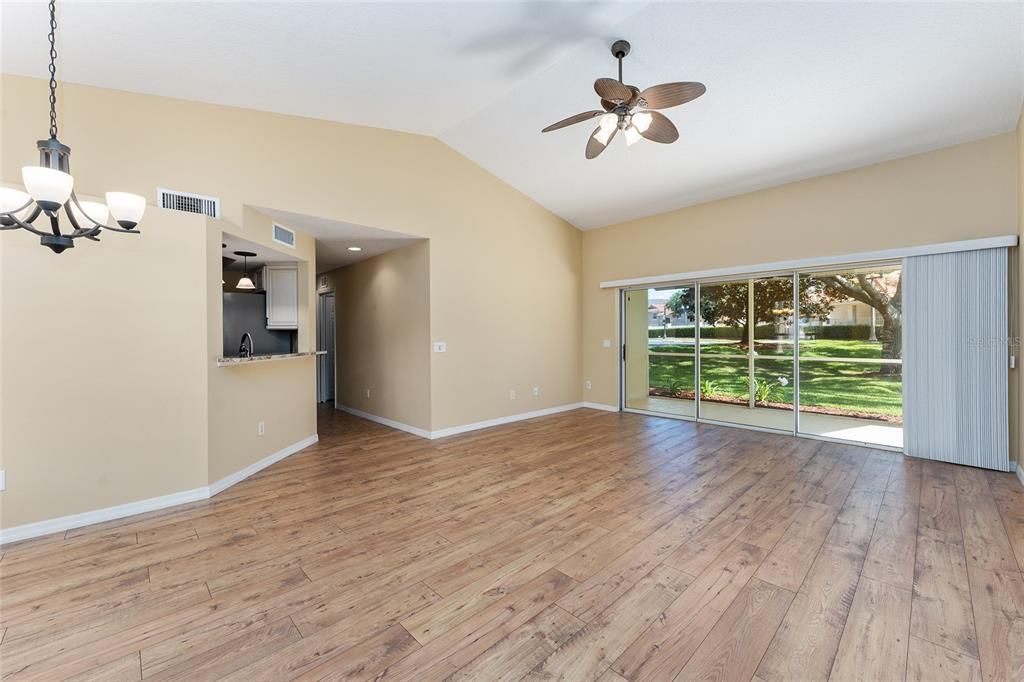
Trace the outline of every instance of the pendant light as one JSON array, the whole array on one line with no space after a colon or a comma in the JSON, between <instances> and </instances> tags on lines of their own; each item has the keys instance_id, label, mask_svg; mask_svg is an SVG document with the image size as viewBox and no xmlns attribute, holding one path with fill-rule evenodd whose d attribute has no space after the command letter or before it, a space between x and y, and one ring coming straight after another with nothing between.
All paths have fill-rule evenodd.
<instances>
[{"instance_id":1,"label":"pendant light","mask_svg":"<svg viewBox=\"0 0 1024 682\"><path fill-rule=\"evenodd\" d=\"M258 254L250 251L235 251L234 254L243 257L243 275L238 281L236 285L236 289L243 290L253 290L256 288L254 283L248 274L247 265L247 257L254 257Z\"/></svg>"},{"instance_id":2,"label":"pendant light","mask_svg":"<svg viewBox=\"0 0 1024 682\"><path fill-rule=\"evenodd\" d=\"M55 7L55 0L50 0L49 64L50 116L49 139L36 142L40 157L39 166L27 166L22 169L23 191L0 187L0 230L24 229L39 236L41 244L58 254L74 246L74 240L81 238L98 241L100 230L137 234L135 229L145 212L146 202L144 197L124 192L108 192L105 197L106 203L79 201L74 192L74 180L69 167L70 147L59 142L56 112L56 60L55 35L57 27ZM48 221L47 231L39 230L33 225L43 215ZM119 227L106 225L111 215ZM62 217L70 223L70 228L61 225Z\"/></svg>"}]
</instances>

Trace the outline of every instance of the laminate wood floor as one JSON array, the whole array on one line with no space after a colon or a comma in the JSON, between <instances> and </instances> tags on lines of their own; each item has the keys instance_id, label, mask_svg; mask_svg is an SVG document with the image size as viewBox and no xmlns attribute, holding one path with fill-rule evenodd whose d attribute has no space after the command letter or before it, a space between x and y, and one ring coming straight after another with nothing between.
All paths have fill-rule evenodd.
<instances>
[{"instance_id":1,"label":"laminate wood floor","mask_svg":"<svg viewBox=\"0 0 1024 682\"><path fill-rule=\"evenodd\" d=\"M86 680L551 679L584 680L999 680L1024 679L1024 490L1012 475L903 458L888 452L637 415L580 410L430 442L333 411L321 413L319 442L210 500L0 548L0 673L4 679Z\"/></svg>"}]
</instances>

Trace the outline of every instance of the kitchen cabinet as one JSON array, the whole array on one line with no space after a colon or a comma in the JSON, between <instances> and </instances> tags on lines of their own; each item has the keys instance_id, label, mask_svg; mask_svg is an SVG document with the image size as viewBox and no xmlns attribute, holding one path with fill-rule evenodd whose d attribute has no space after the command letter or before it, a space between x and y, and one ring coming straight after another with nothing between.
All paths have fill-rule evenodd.
<instances>
[{"instance_id":1,"label":"kitchen cabinet","mask_svg":"<svg viewBox=\"0 0 1024 682\"><path fill-rule=\"evenodd\" d=\"M298 269L297 264L269 264L264 267L264 284L266 292L266 307L267 329L287 329L294 330L298 329Z\"/></svg>"}]
</instances>

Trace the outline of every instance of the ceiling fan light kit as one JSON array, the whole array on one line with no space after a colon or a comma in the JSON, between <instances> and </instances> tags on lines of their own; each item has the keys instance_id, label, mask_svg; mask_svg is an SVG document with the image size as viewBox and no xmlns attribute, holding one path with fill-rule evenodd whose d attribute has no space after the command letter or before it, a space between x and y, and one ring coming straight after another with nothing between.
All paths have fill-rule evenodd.
<instances>
[{"instance_id":1,"label":"ceiling fan light kit","mask_svg":"<svg viewBox=\"0 0 1024 682\"><path fill-rule=\"evenodd\" d=\"M600 78L595 81L594 88L601 100L602 109L585 112L571 116L544 128L541 132L549 132L600 117L599 124L588 140L586 148L586 159L595 158L604 151L618 132L622 131L626 144L630 146L642 139L665 144L675 142L679 136L675 126L665 115L656 110L678 106L703 95L707 88L700 82L678 82L661 84L641 90L635 86L623 83L622 75L623 59L630 53L631 47L626 40L616 40L610 50L618 62L618 79Z\"/></svg>"},{"instance_id":2,"label":"ceiling fan light kit","mask_svg":"<svg viewBox=\"0 0 1024 682\"><path fill-rule=\"evenodd\" d=\"M39 166L27 166L22 169L22 178L26 192L0 187L0 230L24 229L39 236L41 244L58 254L74 246L74 240L82 237L99 242L98 234L103 230L137 234L135 228L141 220L146 208L145 197L123 192L106 192L106 204L78 200L74 192L74 179L70 172L69 161L71 149L57 139L56 92L56 60L55 35L57 26L54 0L49 3L50 27L49 37L50 48L49 57L50 120L49 139L37 141L40 158ZM33 225L42 215L49 219L49 232L38 229ZM61 228L61 208L72 229ZM106 225L111 215L119 227Z\"/></svg>"}]
</instances>

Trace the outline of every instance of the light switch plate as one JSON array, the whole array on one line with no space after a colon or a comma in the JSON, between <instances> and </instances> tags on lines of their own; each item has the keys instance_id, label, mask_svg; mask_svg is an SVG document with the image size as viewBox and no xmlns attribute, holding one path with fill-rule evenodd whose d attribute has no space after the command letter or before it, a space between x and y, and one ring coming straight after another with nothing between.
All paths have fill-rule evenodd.
<instances>
[{"instance_id":1,"label":"light switch plate","mask_svg":"<svg viewBox=\"0 0 1024 682\"><path fill-rule=\"evenodd\" d=\"M604 339L602 342L603 347L606 348L610 348L611 346L611 340L609 339Z\"/></svg>"}]
</instances>

